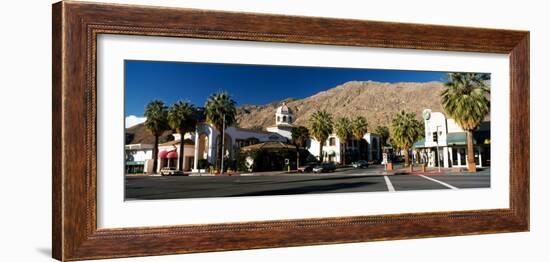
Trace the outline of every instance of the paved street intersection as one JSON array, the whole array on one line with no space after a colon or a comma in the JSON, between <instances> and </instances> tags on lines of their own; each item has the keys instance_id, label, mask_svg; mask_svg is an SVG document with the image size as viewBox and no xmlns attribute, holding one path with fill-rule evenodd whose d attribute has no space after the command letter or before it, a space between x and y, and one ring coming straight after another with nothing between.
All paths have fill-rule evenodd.
<instances>
[{"instance_id":1,"label":"paved street intersection","mask_svg":"<svg viewBox=\"0 0 550 262\"><path fill-rule=\"evenodd\" d=\"M388 192L414 190L455 190L477 188L490 188L490 170L486 169L475 174L465 173L450 173L434 175L425 174L411 175L402 174L381 175L383 170L375 167L370 167L366 169L341 169L329 174L289 174L270 176L177 176L170 177L150 176L126 176L126 200L147 199L169 199L192 198L252 196L330 193L355 192Z\"/></svg>"}]
</instances>

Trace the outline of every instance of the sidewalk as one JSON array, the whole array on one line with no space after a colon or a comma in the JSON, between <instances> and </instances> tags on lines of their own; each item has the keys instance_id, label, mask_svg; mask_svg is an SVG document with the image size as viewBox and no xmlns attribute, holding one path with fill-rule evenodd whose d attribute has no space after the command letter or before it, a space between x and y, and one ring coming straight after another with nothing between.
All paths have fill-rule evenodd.
<instances>
[{"instance_id":1,"label":"sidewalk","mask_svg":"<svg viewBox=\"0 0 550 262\"><path fill-rule=\"evenodd\" d=\"M263 172L243 173L238 172L232 173L226 173L222 175L218 174L204 173L190 173L189 176L275 176L288 175L297 174L295 169L290 171L291 172L281 171L273 171Z\"/></svg>"},{"instance_id":2,"label":"sidewalk","mask_svg":"<svg viewBox=\"0 0 550 262\"><path fill-rule=\"evenodd\" d=\"M336 174L334 173L316 173L310 172L304 173L300 173L296 170L292 170L288 171L269 171L259 172L243 173L235 172L237 173L232 173L231 176L287 176L294 175L292 176L301 175L313 175L320 176L318 175ZM215 174L205 173L192 173L188 175L191 176L216 176ZM344 167L342 168L338 168L338 171L346 171L354 169L353 167ZM222 175L217 175L220 176L230 176L226 174Z\"/></svg>"},{"instance_id":3,"label":"sidewalk","mask_svg":"<svg viewBox=\"0 0 550 262\"><path fill-rule=\"evenodd\" d=\"M486 170L491 170L488 168L478 168L477 172L473 173L469 173L466 168L460 167L450 168L426 167L425 171L422 171L422 166L413 166L413 172L410 172L409 168L405 168L403 167L397 168L392 171L387 171L389 175L390 173L394 175L396 174L419 175L453 175L453 174L457 175L461 174L462 175L466 174L475 175L479 175L484 174Z\"/></svg>"},{"instance_id":4,"label":"sidewalk","mask_svg":"<svg viewBox=\"0 0 550 262\"><path fill-rule=\"evenodd\" d=\"M194 172L196 173L190 173L186 172L184 176L191 176L195 177L200 176L210 177L217 176L316 176L337 175L339 174L351 176L376 176L399 175L486 175L490 174L490 167L478 169L478 171L474 173L468 173L465 168L441 168L441 172L437 167L427 167L425 171L423 171L421 166L413 166L413 172L409 172L409 168L405 168L400 164L391 171L386 171L383 167L379 165L363 169L357 169L357 174L348 172L356 169L352 167L346 167L338 168L336 172L322 173L314 173L310 172L306 173L298 173L297 170L285 171L270 171L262 172L240 173L240 172L220 174L202 173ZM124 174L127 176L161 176L158 174L153 175L139 174Z\"/></svg>"}]
</instances>

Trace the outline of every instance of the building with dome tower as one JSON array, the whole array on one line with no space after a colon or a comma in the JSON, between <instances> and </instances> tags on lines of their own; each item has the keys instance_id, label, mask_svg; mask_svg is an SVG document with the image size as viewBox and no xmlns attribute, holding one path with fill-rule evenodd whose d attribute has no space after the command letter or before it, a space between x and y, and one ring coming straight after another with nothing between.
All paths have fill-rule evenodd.
<instances>
[{"instance_id":1,"label":"building with dome tower","mask_svg":"<svg viewBox=\"0 0 550 262\"><path fill-rule=\"evenodd\" d=\"M293 123L294 119L293 110L283 101L275 111L274 118L274 125L262 130L241 128L234 126L230 126L225 129L224 148L223 154L227 160L235 160L237 155L240 151L255 148L263 149L276 147L290 149L295 147L291 144ZM212 164L217 162L216 147L222 143L221 132L202 119L197 125L195 132L186 133L183 138L184 148L183 170L187 172L204 172L204 167L198 163L205 162ZM380 137L367 132L361 141L352 139L347 142L348 158L355 152L364 152L360 158L371 161L380 160ZM140 144L126 144L127 164L140 165L131 168L135 170L141 170L145 173L152 174L152 146L148 144L146 149L140 150L144 146ZM159 154L157 173L163 168L179 168L178 157L180 153L179 150L182 139L179 134L173 134L174 140L159 144ZM325 162L341 163L343 154L343 144L335 134L331 134L323 146L323 158ZM306 150L314 157L319 159L320 142L311 137L307 142Z\"/></svg>"},{"instance_id":2,"label":"building with dome tower","mask_svg":"<svg viewBox=\"0 0 550 262\"><path fill-rule=\"evenodd\" d=\"M292 138L291 131L293 127L292 123L293 121L293 112L284 101L281 106L276 109L275 118L275 125L266 128L267 131L270 132L279 134L285 137L290 141Z\"/></svg>"},{"instance_id":3,"label":"building with dome tower","mask_svg":"<svg viewBox=\"0 0 550 262\"><path fill-rule=\"evenodd\" d=\"M230 126L225 129L224 150L223 154L227 159L234 160L237 154L242 148L263 143L271 143L288 144L291 139L291 133L293 117L293 112L284 102L275 110L275 125L263 130L241 128L234 126ZM216 145L221 143L221 133L205 121L200 121L196 128L196 132L184 134L184 152L183 171L189 171L198 172L200 168L199 163L202 160L212 164L217 162ZM181 139L179 134L174 134L174 140L159 145L159 161L158 170L164 167L174 167L179 168L178 164L175 160L179 154L179 144Z\"/></svg>"}]
</instances>

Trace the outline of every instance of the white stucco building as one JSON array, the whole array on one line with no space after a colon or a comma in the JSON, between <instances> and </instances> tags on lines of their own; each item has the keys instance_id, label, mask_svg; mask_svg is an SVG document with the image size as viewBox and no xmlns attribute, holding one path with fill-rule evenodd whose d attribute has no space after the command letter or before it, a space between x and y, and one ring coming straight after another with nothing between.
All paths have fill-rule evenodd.
<instances>
[{"instance_id":1,"label":"white stucco building","mask_svg":"<svg viewBox=\"0 0 550 262\"><path fill-rule=\"evenodd\" d=\"M288 139L284 135L274 132L258 130L246 129L230 126L225 129L224 150L223 155L229 159L234 159L235 155L241 148L246 146L269 141L288 142ZM217 160L216 150L217 144L221 145L222 139L219 131L212 126L204 122L199 124L197 127L197 133L188 136L193 140L195 145L193 157L193 171L198 171L198 161L204 159L213 165Z\"/></svg>"},{"instance_id":2,"label":"white stucco building","mask_svg":"<svg viewBox=\"0 0 550 262\"><path fill-rule=\"evenodd\" d=\"M342 163L343 157L344 156L343 151L346 150L348 158L355 156L368 161L379 161L381 156L380 136L372 133L366 133L361 141L356 139L349 139L345 148L342 141L334 134L330 135L323 145L323 153L324 155L323 160L326 162ZM306 147L310 153L318 159L319 159L320 147L320 143L315 139L311 138L307 143ZM363 153L363 157L359 156ZM347 161L348 165L349 161Z\"/></svg>"},{"instance_id":3,"label":"white stucco building","mask_svg":"<svg viewBox=\"0 0 550 262\"><path fill-rule=\"evenodd\" d=\"M225 129L224 147L223 154L226 159L234 159L239 150L244 147L265 142L273 142L290 143L292 138L291 132L294 119L293 112L284 101L274 112L274 119L275 125L268 127L264 130L247 129L230 126ZM211 125L202 120L196 127L196 132L184 134L183 171L204 172L200 169L201 165L199 161L214 165L217 161L216 147L222 144L222 138L219 131ZM359 152L363 155L362 159L380 161L380 136L368 132L361 141L350 139L347 145L348 156ZM179 134L173 134L175 140L159 144L157 172L162 168L167 167L179 168L178 158L180 149L181 138ZM139 158L142 165L143 172L149 174L153 173L152 166L152 145L138 145L126 145L127 155L131 155L135 158ZM326 140L323 148L324 160L337 163L342 163L343 147L338 137L332 135ZM319 158L319 142L311 138L307 143L306 149L314 156ZM132 153L134 148L144 147L143 152L139 151ZM132 163L127 161L127 165Z\"/></svg>"},{"instance_id":4,"label":"white stucco building","mask_svg":"<svg viewBox=\"0 0 550 262\"><path fill-rule=\"evenodd\" d=\"M143 173L146 169L148 164L148 160L152 160L152 151L154 146L151 144L129 144L125 146L125 173Z\"/></svg>"},{"instance_id":5,"label":"white stucco building","mask_svg":"<svg viewBox=\"0 0 550 262\"><path fill-rule=\"evenodd\" d=\"M431 167L441 166L442 167L467 167L467 155L466 133L453 119L447 118L442 112L433 112L429 109L424 109L423 115L425 130L425 138L416 142L413 147L413 157L417 163L425 163ZM474 147L476 167L490 166L490 122L487 121L482 123L478 130L474 131Z\"/></svg>"}]
</instances>

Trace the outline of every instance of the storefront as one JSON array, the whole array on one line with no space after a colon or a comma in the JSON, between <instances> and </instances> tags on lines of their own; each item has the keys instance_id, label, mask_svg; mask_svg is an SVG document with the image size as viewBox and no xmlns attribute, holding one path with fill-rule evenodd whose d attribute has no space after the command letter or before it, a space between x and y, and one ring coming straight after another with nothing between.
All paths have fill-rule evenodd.
<instances>
[{"instance_id":1,"label":"storefront","mask_svg":"<svg viewBox=\"0 0 550 262\"><path fill-rule=\"evenodd\" d=\"M446 118L443 113L437 112L431 112L431 110L424 110L423 114L425 126L425 138L418 141L413 145L413 158L416 163L423 163L430 167L436 167L438 166L447 168L456 167L467 167L467 133L456 124L453 119ZM486 121L481 124L479 128L473 132L474 154L475 163L478 168L490 166L491 147L490 130L490 122Z\"/></svg>"},{"instance_id":2,"label":"storefront","mask_svg":"<svg viewBox=\"0 0 550 262\"><path fill-rule=\"evenodd\" d=\"M126 174L140 174L144 173L144 169L145 161L126 161L125 169Z\"/></svg>"}]
</instances>

